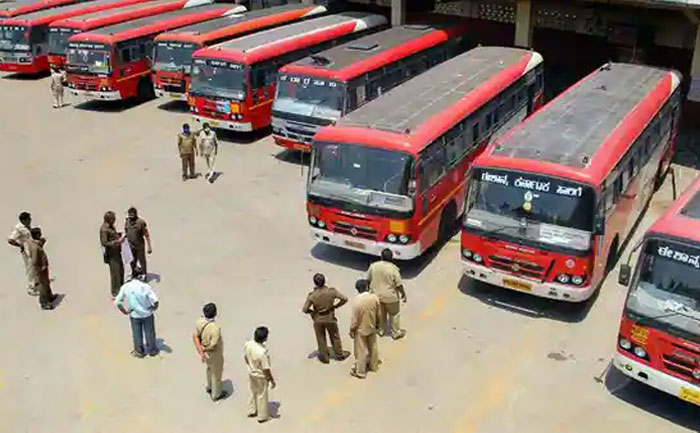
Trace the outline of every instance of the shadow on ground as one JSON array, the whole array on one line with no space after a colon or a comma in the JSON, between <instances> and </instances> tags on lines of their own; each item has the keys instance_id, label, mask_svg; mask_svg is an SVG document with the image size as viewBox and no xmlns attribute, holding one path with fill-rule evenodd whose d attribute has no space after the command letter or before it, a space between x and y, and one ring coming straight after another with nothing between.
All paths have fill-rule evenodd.
<instances>
[{"instance_id":1,"label":"shadow on ground","mask_svg":"<svg viewBox=\"0 0 700 433\"><path fill-rule=\"evenodd\" d=\"M297 165L308 168L310 164L311 154L299 151L285 149L280 151L273 155L278 161L290 164Z\"/></svg>"},{"instance_id":2,"label":"shadow on ground","mask_svg":"<svg viewBox=\"0 0 700 433\"><path fill-rule=\"evenodd\" d=\"M51 74L47 71L48 72L44 72L36 74L20 74L16 73L3 76L2 79L12 80L19 81L34 81L42 79L47 77ZM47 94L49 94L48 89L47 90Z\"/></svg>"},{"instance_id":3,"label":"shadow on ground","mask_svg":"<svg viewBox=\"0 0 700 433\"><path fill-rule=\"evenodd\" d=\"M175 100L170 100L162 104L157 107L158 109L174 113L189 113L189 107L185 101Z\"/></svg>"},{"instance_id":4,"label":"shadow on ground","mask_svg":"<svg viewBox=\"0 0 700 433\"><path fill-rule=\"evenodd\" d=\"M243 144L247 145L252 144L259 140L260 140L271 134L271 127L267 127L251 132L238 132L221 129L216 129L217 135L220 141L228 142L238 144ZM196 123L192 128L197 130L200 126Z\"/></svg>"},{"instance_id":5,"label":"shadow on ground","mask_svg":"<svg viewBox=\"0 0 700 433\"><path fill-rule=\"evenodd\" d=\"M76 109L95 112L106 113L120 113L124 111L138 106L148 102L149 100L138 98L131 98L124 101L112 101L92 100L81 102L75 99L73 104Z\"/></svg>"}]
</instances>

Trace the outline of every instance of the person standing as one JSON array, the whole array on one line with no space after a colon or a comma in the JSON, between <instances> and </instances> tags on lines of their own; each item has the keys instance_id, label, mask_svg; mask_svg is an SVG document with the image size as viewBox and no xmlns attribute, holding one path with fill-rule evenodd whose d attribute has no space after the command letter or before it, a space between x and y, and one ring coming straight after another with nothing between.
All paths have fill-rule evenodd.
<instances>
[{"instance_id":1,"label":"person standing","mask_svg":"<svg viewBox=\"0 0 700 433\"><path fill-rule=\"evenodd\" d=\"M381 260L374 262L369 268L367 274L367 278L371 292L377 295L381 303L381 308L380 315L381 325L379 329L379 335L383 337L388 315L392 337L395 341L406 336L406 331L400 328L400 300L405 303L407 299L403 285L399 269L396 265L392 263L393 253L388 248L381 251Z\"/></svg>"},{"instance_id":2,"label":"person standing","mask_svg":"<svg viewBox=\"0 0 700 433\"><path fill-rule=\"evenodd\" d=\"M8 244L18 249L23 261L25 268L25 274L27 281L27 294L34 296L38 294L36 286L37 282L33 267L30 261L28 252L26 247L28 242L32 239L30 230L31 228L31 216L29 212L21 212L19 215L19 222L16 224L8 238Z\"/></svg>"},{"instance_id":3,"label":"person standing","mask_svg":"<svg viewBox=\"0 0 700 433\"><path fill-rule=\"evenodd\" d=\"M116 296L124 282L124 268L121 251L123 242L125 238L121 233L117 232L115 225L116 217L114 211L109 211L104 214L103 223L100 229L100 242L103 248L103 255L104 263L108 265L110 273L111 293L112 299Z\"/></svg>"},{"instance_id":4,"label":"person standing","mask_svg":"<svg viewBox=\"0 0 700 433\"><path fill-rule=\"evenodd\" d=\"M159 300L152 287L148 284L141 280L143 276L141 269L136 268L135 272L131 279L121 287L115 299L115 304L122 313L129 316L131 325L133 344L132 356L142 358L147 354L151 356L156 356L159 352L156 341L155 325L154 320L154 312L159 308Z\"/></svg>"},{"instance_id":5,"label":"person standing","mask_svg":"<svg viewBox=\"0 0 700 433\"><path fill-rule=\"evenodd\" d=\"M61 71L57 68L51 68L50 85L50 89L52 94L53 100L53 108L62 108L64 104L63 105L64 89L64 85L66 81L66 77L65 73Z\"/></svg>"},{"instance_id":6,"label":"person standing","mask_svg":"<svg viewBox=\"0 0 700 433\"><path fill-rule=\"evenodd\" d=\"M380 324L380 301L376 294L368 292L368 286L365 280L359 280L356 284L356 288L359 294L354 300L352 308L352 315L349 335L354 341L354 346L355 364L352 368L350 374L355 377L362 379L366 378L366 372L368 365L370 371L378 371L379 359L377 343L377 334Z\"/></svg>"},{"instance_id":7,"label":"person standing","mask_svg":"<svg viewBox=\"0 0 700 433\"><path fill-rule=\"evenodd\" d=\"M195 347L203 363L206 363L206 392L210 394L212 401L217 401L226 397L229 393L222 389L222 377L224 362L224 345L220 327L215 321L217 314L217 306L213 303L207 303L203 308L203 317L197 320L196 327L193 337Z\"/></svg>"},{"instance_id":8,"label":"person standing","mask_svg":"<svg viewBox=\"0 0 700 433\"><path fill-rule=\"evenodd\" d=\"M204 177L212 184L214 180L213 176L215 172L214 167L215 162L218 152L218 140L215 132L213 131L208 123L204 123L202 131L199 134L199 153L201 157L203 157L207 166L207 172Z\"/></svg>"},{"instance_id":9,"label":"person standing","mask_svg":"<svg viewBox=\"0 0 700 433\"><path fill-rule=\"evenodd\" d=\"M182 127L182 131L178 136L178 148L182 166L182 180L185 181L185 180L195 178L195 157L197 153L196 144L196 139L195 135L191 133L189 124L185 123Z\"/></svg>"},{"instance_id":10,"label":"person standing","mask_svg":"<svg viewBox=\"0 0 700 433\"><path fill-rule=\"evenodd\" d=\"M347 303L348 299L336 289L326 286L325 275L318 273L313 276L314 288L307 296L302 312L311 316L317 343L317 347L318 359L323 363L329 363L329 350L327 344L326 333L331 342L336 360L342 361L348 356L343 350L335 314L335 310L341 307Z\"/></svg>"},{"instance_id":11,"label":"person standing","mask_svg":"<svg viewBox=\"0 0 700 433\"><path fill-rule=\"evenodd\" d=\"M50 278L48 257L45 252L44 247L46 240L43 236L40 228L36 227L31 229L31 240L27 242L27 247L31 263L34 269L34 273L37 279L37 286L39 289L39 301L40 305L43 310L51 310L55 308L54 302L58 296L52 293L50 285Z\"/></svg>"},{"instance_id":12,"label":"person standing","mask_svg":"<svg viewBox=\"0 0 700 433\"><path fill-rule=\"evenodd\" d=\"M250 395L248 403L248 417L257 417L258 423L263 423L269 420L269 408L268 385L273 389L277 386L271 371L271 364L267 348L265 346L269 335L269 331L267 327L262 326L255 329L253 341L247 341L244 346L244 358L247 366L249 378Z\"/></svg>"},{"instance_id":13,"label":"person standing","mask_svg":"<svg viewBox=\"0 0 700 433\"><path fill-rule=\"evenodd\" d=\"M148 279L146 253L151 254L152 252L150 235L145 220L139 218L137 209L134 207L130 207L127 212L127 216L124 227L131 251L132 255L132 260L130 264L132 275L138 263L146 280Z\"/></svg>"}]
</instances>

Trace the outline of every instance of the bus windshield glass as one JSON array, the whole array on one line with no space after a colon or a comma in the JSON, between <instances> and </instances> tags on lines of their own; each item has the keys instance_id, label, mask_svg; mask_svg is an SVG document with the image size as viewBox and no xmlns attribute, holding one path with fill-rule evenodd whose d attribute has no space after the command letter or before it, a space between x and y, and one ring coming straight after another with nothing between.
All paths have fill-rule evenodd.
<instances>
[{"instance_id":1,"label":"bus windshield glass","mask_svg":"<svg viewBox=\"0 0 700 433\"><path fill-rule=\"evenodd\" d=\"M29 36L26 26L11 26L5 25L0 27L0 50L11 51L30 51Z\"/></svg>"},{"instance_id":2,"label":"bus windshield glass","mask_svg":"<svg viewBox=\"0 0 700 433\"><path fill-rule=\"evenodd\" d=\"M474 170L471 180L465 224L465 229L511 238L516 238L542 245L551 245L571 250L586 251L590 250L594 215L595 193L591 187L577 183L551 177L518 172L484 168Z\"/></svg>"},{"instance_id":3,"label":"bus windshield glass","mask_svg":"<svg viewBox=\"0 0 700 433\"><path fill-rule=\"evenodd\" d=\"M192 71L192 81L189 93L193 96L206 96L226 98L240 101L244 101L246 97L246 67L242 64L224 61L214 60L195 59Z\"/></svg>"},{"instance_id":4,"label":"bus windshield glass","mask_svg":"<svg viewBox=\"0 0 700 433\"><path fill-rule=\"evenodd\" d=\"M307 77L285 74L280 74L278 80L277 93L274 104L275 110L294 114L333 120L337 120L342 114L344 98L343 84L339 82L317 77Z\"/></svg>"},{"instance_id":5,"label":"bus windshield glass","mask_svg":"<svg viewBox=\"0 0 700 433\"><path fill-rule=\"evenodd\" d=\"M641 320L651 319L662 326L666 326L679 330L685 335L689 334L700 342L700 248L680 243L663 240L648 239L640 258L636 276L626 303L627 314L632 313L636 316L641 316Z\"/></svg>"},{"instance_id":6,"label":"bus windshield glass","mask_svg":"<svg viewBox=\"0 0 700 433\"><path fill-rule=\"evenodd\" d=\"M182 72L190 75L192 68L192 53L200 47L194 43L172 42L158 42L155 51L155 68L158 70L173 72Z\"/></svg>"},{"instance_id":7,"label":"bus windshield glass","mask_svg":"<svg viewBox=\"0 0 700 433\"><path fill-rule=\"evenodd\" d=\"M67 51L67 63L66 67L68 71L72 72L98 74L109 74L111 71L111 50L108 45L101 44L79 43L70 45Z\"/></svg>"},{"instance_id":8,"label":"bus windshield glass","mask_svg":"<svg viewBox=\"0 0 700 433\"><path fill-rule=\"evenodd\" d=\"M65 55L67 48L68 44L68 40L72 35L77 34L80 30L65 28L51 28L49 31L49 35L48 39L49 45L49 54L56 55Z\"/></svg>"},{"instance_id":9,"label":"bus windshield glass","mask_svg":"<svg viewBox=\"0 0 700 433\"><path fill-rule=\"evenodd\" d=\"M325 143L314 143L314 151L308 189L309 194L353 203L369 208L375 208L405 212L410 212L413 208L413 201L409 196L409 185L413 177L414 158L406 153L351 144Z\"/></svg>"}]
</instances>

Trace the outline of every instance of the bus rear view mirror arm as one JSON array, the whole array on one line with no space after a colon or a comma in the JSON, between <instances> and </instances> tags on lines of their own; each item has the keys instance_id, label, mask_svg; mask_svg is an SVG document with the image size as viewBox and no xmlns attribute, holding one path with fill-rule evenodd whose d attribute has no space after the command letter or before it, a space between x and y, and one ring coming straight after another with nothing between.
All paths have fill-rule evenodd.
<instances>
[{"instance_id":1,"label":"bus rear view mirror arm","mask_svg":"<svg viewBox=\"0 0 700 433\"><path fill-rule=\"evenodd\" d=\"M631 266L627 264L621 264L619 270L618 278L618 282L620 285L627 286L629 285L631 274Z\"/></svg>"}]
</instances>

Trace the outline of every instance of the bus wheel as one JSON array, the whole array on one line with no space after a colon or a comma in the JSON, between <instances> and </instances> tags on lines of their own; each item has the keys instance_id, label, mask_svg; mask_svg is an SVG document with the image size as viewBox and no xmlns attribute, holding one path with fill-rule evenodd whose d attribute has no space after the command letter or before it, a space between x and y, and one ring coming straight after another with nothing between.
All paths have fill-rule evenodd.
<instances>
[{"instance_id":1,"label":"bus wheel","mask_svg":"<svg viewBox=\"0 0 700 433\"><path fill-rule=\"evenodd\" d=\"M606 263L605 271L606 275L610 273L613 269L615 265L617 260L618 252L619 237L617 235L614 239L608 252Z\"/></svg>"},{"instance_id":2,"label":"bus wheel","mask_svg":"<svg viewBox=\"0 0 700 433\"><path fill-rule=\"evenodd\" d=\"M138 84L137 92L140 99L145 100L149 100L155 98L155 93L152 84L150 80L146 78L142 78Z\"/></svg>"},{"instance_id":3,"label":"bus wheel","mask_svg":"<svg viewBox=\"0 0 700 433\"><path fill-rule=\"evenodd\" d=\"M440 222L438 242L441 245L445 244L454 235L455 227L457 226L456 221L457 217L456 212L456 206L454 202L450 202L443 212L441 218Z\"/></svg>"}]
</instances>

